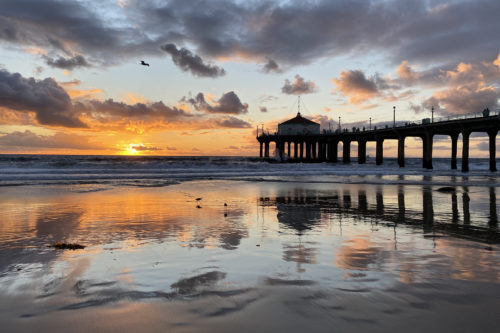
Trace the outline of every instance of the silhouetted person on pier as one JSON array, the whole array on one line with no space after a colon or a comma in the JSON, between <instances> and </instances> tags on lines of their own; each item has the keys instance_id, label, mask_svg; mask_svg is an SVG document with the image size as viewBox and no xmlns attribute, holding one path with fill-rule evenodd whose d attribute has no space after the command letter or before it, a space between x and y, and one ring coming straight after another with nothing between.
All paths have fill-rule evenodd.
<instances>
[{"instance_id":1,"label":"silhouetted person on pier","mask_svg":"<svg viewBox=\"0 0 500 333\"><path fill-rule=\"evenodd\" d=\"M143 60L142 59L140 64L144 66L149 66L147 67L151 66Z\"/></svg>"}]
</instances>

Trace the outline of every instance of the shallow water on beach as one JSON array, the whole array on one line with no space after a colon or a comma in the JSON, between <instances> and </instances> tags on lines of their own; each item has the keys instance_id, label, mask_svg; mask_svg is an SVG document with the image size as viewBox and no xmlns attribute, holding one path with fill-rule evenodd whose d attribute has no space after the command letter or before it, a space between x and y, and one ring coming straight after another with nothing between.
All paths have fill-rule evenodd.
<instances>
[{"instance_id":1,"label":"shallow water on beach","mask_svg":"<svg viewBox=\"0 0 500 333\"><path fill-rule=\"evenodd\" d=\"M210 180L185 182L164 187L133 187L99 184L3 187L0 196L0 317L3 331L45 331L70 328L74 332L99 331L250 331L365 331L496 332L500 305L500 232L498 228L499 188L494 186L453 186L445 190L429 184L378 184L304 183L297 179L291 182ZM56 250L49 245L61 241L78 243L87 246L81 250Z\"/></svg>"}]
</instances>

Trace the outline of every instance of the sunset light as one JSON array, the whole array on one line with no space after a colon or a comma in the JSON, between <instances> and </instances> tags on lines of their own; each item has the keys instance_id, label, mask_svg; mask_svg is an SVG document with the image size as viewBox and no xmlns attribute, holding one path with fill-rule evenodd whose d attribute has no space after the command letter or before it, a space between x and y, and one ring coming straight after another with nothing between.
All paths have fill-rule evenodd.
<instances>
[{"instance_id":1,"label":"sunset light","mask_svg":"<svg viewBox=\"0 0 500 333\"><path fill-rule=\"evenodd\" d=\"M125 150L123 151L123 155L138 155L142 152L137 148L143 146L140 144L128 144L130 145L126 146Z\"/></svg>"}]
</instances>

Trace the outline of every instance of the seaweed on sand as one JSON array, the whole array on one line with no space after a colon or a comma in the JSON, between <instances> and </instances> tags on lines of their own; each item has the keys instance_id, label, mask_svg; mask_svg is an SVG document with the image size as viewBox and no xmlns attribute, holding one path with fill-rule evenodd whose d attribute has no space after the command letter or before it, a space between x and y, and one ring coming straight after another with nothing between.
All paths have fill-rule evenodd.
<instances>
[{"instance_id":1,"label":"seaweed on sand","mask_svg":"<svg viewBox=\"0 0 500 333\"><path fill-rule=\"evenodd\" d=\"M60 242L56 242L51 246L54 247L56 249L68 249L72 250L83 249L86 247L82 245L77 243L68 243Z\"/></svg>"}]
</instances>

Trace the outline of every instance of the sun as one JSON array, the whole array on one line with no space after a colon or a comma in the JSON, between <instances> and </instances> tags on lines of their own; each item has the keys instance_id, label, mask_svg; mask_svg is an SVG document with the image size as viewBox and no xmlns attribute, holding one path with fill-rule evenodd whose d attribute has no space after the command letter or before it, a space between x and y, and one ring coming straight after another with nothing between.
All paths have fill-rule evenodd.
<instances>
[{"instance_id":1,"label":"sun","mask_svg":"<svg viewBox=\"0 0 500 333\"><path fill-rule=\"evenodd\" d=\"M131 144L126 145L121 152L121 155L140 155L140 151L139 151L135 148L138 147L142 146L142 144L135 143L131 143Z\"/></svg>"}]
</instances>

